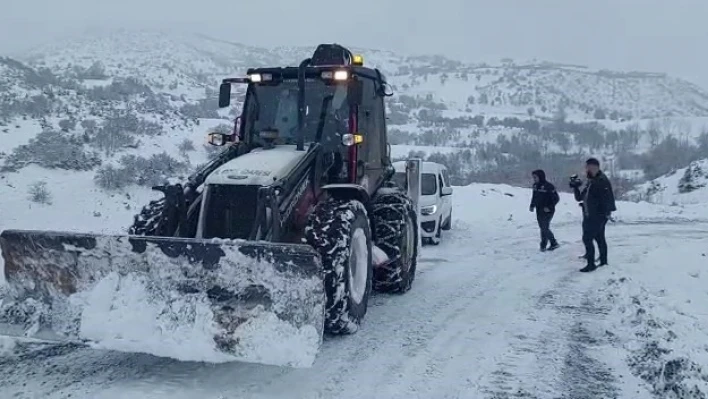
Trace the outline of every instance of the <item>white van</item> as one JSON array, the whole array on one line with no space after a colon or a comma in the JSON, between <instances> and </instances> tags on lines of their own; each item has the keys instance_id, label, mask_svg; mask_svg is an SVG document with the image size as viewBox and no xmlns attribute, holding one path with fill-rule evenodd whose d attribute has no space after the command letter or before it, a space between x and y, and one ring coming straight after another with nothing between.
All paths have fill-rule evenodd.
<instances>
[{"instance_id":1,"label":"white van","mask_svg":"<svg viewBox=\"0 0 708 399\"><path fill-rule=\"evenodd\" d=\"M424 244L438 245L441 240L441 230L451 230L452 220L452 196L453 190L450 184L449 176L446 166L428 161L422 163L421 189L420 210L419 221L421 225L421 235ZM406 161L400 161L393 164L396 171L394 179L399 186L406 190Z\"/></svg>"}]
</instances>

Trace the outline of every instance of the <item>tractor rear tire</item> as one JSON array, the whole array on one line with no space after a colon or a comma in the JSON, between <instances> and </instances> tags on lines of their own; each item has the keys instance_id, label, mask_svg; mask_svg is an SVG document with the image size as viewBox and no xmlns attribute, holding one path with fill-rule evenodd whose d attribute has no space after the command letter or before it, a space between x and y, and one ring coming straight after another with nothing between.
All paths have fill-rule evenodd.
<instances>
[{"instance_id":1,"label":"tractor rear tire","mask_svg":"<svg viewBox=\"0 0 708 399\"><path fill-rule=\"evenodd\" d=\"M372 212L372 218L374 229L374 244L385 252L391 261L387 264L374 269L374 289L381 292L404 293L410 289L415 278L418 252L418 219L412 201L401 189L387 186L373 199Z\"/></svg>"},{"instance_id":2,"label":"tractor rear tire","mask_svg":"<svg viewBox=\"0 0 708 399\"><path fill-rule=\"evenodd\" d=\"M318 204L310 215L305 231L305 241L318 251L321 256L324 269L324 281L326 297L325 332L332 334L351 334L357 332L361 322L367 312L368 302L372 287L373 264L371 235L368 216L364 206L360 201L331 198Z\"/></svg>"}]
</instances>

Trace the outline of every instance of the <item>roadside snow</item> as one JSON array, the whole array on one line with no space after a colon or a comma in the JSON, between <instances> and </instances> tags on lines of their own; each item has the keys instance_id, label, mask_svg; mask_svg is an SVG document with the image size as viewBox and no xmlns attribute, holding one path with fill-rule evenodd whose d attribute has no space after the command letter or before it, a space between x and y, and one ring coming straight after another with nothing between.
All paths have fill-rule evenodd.
<instances>
[{"instance_id":1,"label":"roadside snow","mask_svg":"<svg viewBox=\"0 0 708 399\"><path fill-rule=\"evenodd\" d=\"M454 187L454 198L455 204L460 204L455 209L455 215L461 222L482 225L486 228L532 226L536 225L535 214L528 211L530 200L530 190L506 185L486 184L474 184L464 187ZM612 217L619 223L644 221L642 222L669 220L680 221L705 220L708 216L708 202L683 206L662 205L643 202L638 203L617 201L617 210ZM554 225L570 223L578 224L578 219L581 215L581 211L572 194L566 193L560 193L561 200L557 207L553 221Z\"/></svg>"},{"instance_id":2,"label":"roadside snow","mask_svg":"<svg viewBox=\"0 0 708 399\"><path fill-rule=\"evenodd\" d=\"M12 338L3 336L0 336L0 357L12 355L15 349L16 345L16 340Z\"/></svg>"},{"instance_id":3,"label":"roadside snow","mask_svg":"<svg viewBox=\"0 0 708 399\"><path fill-rule=\"evenodd\" d=\"M664 226L665 239L657 237L651 239L661 245L646 250L643 255L624 253L618 256L617 263L623 266L600 290L600 301L614 307L608 328L617 345L628 352L628 363L633 373L648 383L656 397L697 398L708 396L708 268L708 231L705 226L699 229L689 226L678 229L668 229ZM677 253L681 257L677 263Z\"/></svg>"},{"instance_id":4,"label":"roadside snow","mask_svg":"<svg viewBox=\"0 0 708 399\"><path fill-rule=\"evenodd\" d=\"M629 199L654 203L684 205L689 204L693 205L698 204L704 204L708 203L708 159L693 161L688 167L679 169L666 175L640 185L628 194Z\"/></svg>"}]
</instances>

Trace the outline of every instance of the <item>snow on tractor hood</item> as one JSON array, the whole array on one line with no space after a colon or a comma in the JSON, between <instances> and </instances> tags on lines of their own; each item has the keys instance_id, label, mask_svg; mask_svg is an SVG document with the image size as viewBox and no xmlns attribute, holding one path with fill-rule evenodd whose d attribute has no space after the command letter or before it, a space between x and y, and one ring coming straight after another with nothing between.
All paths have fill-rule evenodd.
<instances>
[{"instance_id":1,"label":"snow on tractor hood","mask_svg":"<svg viewBox=\"0 0 708 399\"><path fill-rule=\"evenodd\" d=\"M295 145L283 145L268 149L257 148L224 164L208 176L206 180L206 185L248 185L269 186L292 171L301 159L306 155L307 151L297 151Z\"/></svg>"}]
</instances>

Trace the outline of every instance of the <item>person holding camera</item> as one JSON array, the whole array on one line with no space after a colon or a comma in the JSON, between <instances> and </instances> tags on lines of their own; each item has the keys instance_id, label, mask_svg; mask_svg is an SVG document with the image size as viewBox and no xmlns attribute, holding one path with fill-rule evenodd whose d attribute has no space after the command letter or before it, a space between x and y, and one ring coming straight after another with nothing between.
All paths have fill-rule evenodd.
<instances>
[{"instance_id":1,"label":"person holding camera","mask_svg":"<svg viewBox=\"0 0 708 399\"><path fill-rule=\"evenodd\" d=\"M571 179L570 185L573 189L576 201L582 202L583 214L583 241L586 251L585 257L588 263L580 272L590 272L596 270L598 266L608 265L607 246L605 235L605 227L607 222L611 217L612 212L616 211L615 200L611 184L608 178L600 169L600 163L596 158L591 158L586 161L586 168L587 182L581 191L582 182L576 177ZM596 266L594 242L597 242L600 258L600 264Z\"/></svg>"},{"instance_id":2,"label":"person holding camera","mask_svg":"<svg viewBox=\"0 0 708 399\"><path fill-rule=\"evenodd\" d=\"M553 184L546 180L546 176L544 171L539 169L532 172L532 176L534 180L532 197L529 211L536 211L537 219L540 230L541 236L540 250L543 252L547 250L555 250L560 246L550 228L550 224L555 212L555 208L560 198ZM550 247L546 247L550 244Z\"/></svg>"}]
</instances>

